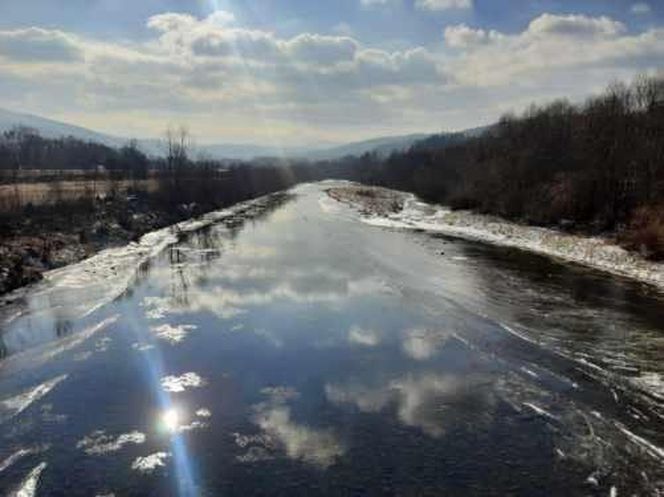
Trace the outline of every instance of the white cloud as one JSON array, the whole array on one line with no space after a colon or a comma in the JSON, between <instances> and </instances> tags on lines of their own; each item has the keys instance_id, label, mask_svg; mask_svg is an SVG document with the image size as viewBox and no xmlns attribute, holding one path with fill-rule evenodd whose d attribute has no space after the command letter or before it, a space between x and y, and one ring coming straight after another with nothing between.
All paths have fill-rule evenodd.
<instances>
[{"instance_id":1,"label":"white cloud","mask_svg":"<svg viewBox=\"0 0 664 497\"><path fill-rule=\"evenodd\" d=\"M473 0L415 0L415 7L420 10L435 11L442 11L454 9L473 9Z\"/></svg>"},{"instance_id":2,"label":"white cloud","mask_svg":"<svg viewBox=\"0 0 664 497\"><path fill-rule=\"evenodd\" d=\"M374 330L362 328L356 325L351 327L348 333L348 341L353 344L362 346L367 347L373 347L377 346L380 342L380 335Z\"/></svg>"},{"instance_id":3,"label":"white cloud","mask_svg":"<svg viewBox=\"0 0 664 497\"><path fill-rule=\"evenodd\" d=\"M361 6L370 8L372 7L389 5L391 2L391 0L360 0L360 2Z\"/></svg>"},{"instance_id":4,"label":"white cloud","mask_svg":"<svg viewBox=\"0 0 664 497\"><path fill-rule=\"evenodd\" d=\"M444 38L447 45L456 48L470 48L487 43L493 40L498 40L502 35L495 30L486 31L482 29L475 29L470 27L465 24L458 24L460 25L449 26L444 29Z\"/></svg>"},{"instance_id":5,"label":"white cloud","mask_svg":"<svg viewBox=\"0 0 664 497\"><path fill-rule=\"evenodd\" d=\"M69 62L81 60L83 55L83 50L79 43L73 36L57 30L50 30L33 27L24 29L0 31L0 58L26 62L37 62L48 63Z\"/></svg>"},{"instance_id":6,"label":"white cloud","mask_svg":"<svg viewBox=\"0 0 664 497\"><path fill-rule=\"evenodd\" d=\"M450 334L446 332L421 329L412 329L405 332L405 336L402 343L402 347L405 353L410 357L416 360L426 360L436 355L441 346L445 343L450 336Z\"/></svg>"},{"instance_id":7,"label":"white cloud","mask_svg":"<svg viewBox=\"0 0 664 497\"><path fill-rule=\"evenodd\" d=\"M520 32L503 32L462 24L446 26L440 46L392 49L364 43L347 32L335 36L306 31L292 36L241 25L231 13L219 11L205 18L167 12L147 19L148 37L142 41L102 41L69 32L36 28L0 31L0 105L51 115L115 133L125 134L129 120L135 134L159 135L168 121L187 123L200 141L239 141L295 143L321 139L344 140L356 138L357 131L372 134L470 126L496 119L500 113L536 100L562 96L579 99L616 78L629 78L639 72L659 67L664 57L664 28L628 31L622 22L603 16L541 14ZM455 4L458 9L469 2L436 2L438 7Z\"/></svg>"},{"instance_id":8,"label":"white cloud","mask_svg":"<svg viewBox=\"0 0 664 497\"><path fill-rule=\"evenodd\" d=\"M651 6L647 3L643 2L639 2L632 5L630 10L633 14L638 15L644 15L649 14L653 11L652 10Z\"/></svg>"},{"instance_id":9,"label":"white cloud","mask_svg":"<svg viewBox=\"0 0 664 497\"><path fill-rule=\"evenodd\" d=\"M613 37L626 31L625 26L621 23L605 16L595 18L582 15L554 15L545 13L533 20L528 26L527 33L534 36L541 35L554 35L574 37L600 36Z\"/></svg>"},{"instance_id":10,"label":"white cloud","mask_svg":"<svg viewBox=\"0 0 664 497\"><path fill-rule=\"evenodd\" d=\"M592 86L599 84L604 85L611 79L653 67L664 54L664 30L654 29L635 34L628 33L624 25L607 17L591 17L580 15L563 15L543 14L533 20L522 33L509 34L479 30L460 25L447 28L445 32L446 45L455 48L463 48L464 52L445 66L448 72L454 74L456 83L461 86L493 87L527 82L534 90L530 96L531 100L536 98L538 80L542 85L551 83L552 78L568 79L574 77L578 70L585 69L585 78L575 82L575 91L591 91Z\"/></svg>"},{"instance_id":11,"label":"white cloud","mask_svg":"<svg viewBox=\"0 0 664 497\"><path fill-rule=\"evenodd\" d=\"M275 445L282 447L288 457L324 468L334 463L336 459L344 454L345 450L334 433L330 430L313 428L296 422L292 419L291 410L286 403L300 396L297 391L289 387L276 387L265 389L261 392L269 399L254 406L255 413L254 422L263 430L261 435L248 437L236 434L236 443L244 448L250 444L257 444L262 451L273 450ZM266 451L261 454L260 460L272 458Z\"/></svg>"},{"instance_id":12,"label":"white cloud","mask_svg":"<svg viewBox=\"0 0 664 497\"><path fill-rule=\"evenodd\" d=\"M477 382L476 378L460 380L457 376L425 374L418 376L408 375L393 380L381 386L365 386L353 383L345 385L326 385L325 392L328 400L336 405L347 404L355 405L361 412L372 413L381 412L389 406L395 405L397 418L405 425L415 427L432 437L441 437L454 416L446 415L446 409L452 406L471 391L463 382Z\"/></svg>"}]
</instances>

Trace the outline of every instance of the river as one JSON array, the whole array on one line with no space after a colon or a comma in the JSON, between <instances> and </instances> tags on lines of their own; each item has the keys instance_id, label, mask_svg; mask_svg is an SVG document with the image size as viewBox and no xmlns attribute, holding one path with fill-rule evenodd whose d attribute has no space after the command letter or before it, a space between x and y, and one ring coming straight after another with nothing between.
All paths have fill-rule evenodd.
<instances>
[{"instance_id":1,"label":"river","mask_svg":"<svg viewBox=\"0 0 664 497\"><path fill-rule=\"evenodd\" d=\"M411 230L386 229L362 224L353 210L326 197L324 183L299 186L292 197L242 222L221 222L190 231L143 263L125 291L80 313L80 304L100 291L79 284L52 292L53 281L30 290L11 306L21 309L2 329L5 357L0 363L0 494L28 496L274 496L657 495L664 491L664 300L646 286L528 253Z\"/></svg>"}]
</instances>

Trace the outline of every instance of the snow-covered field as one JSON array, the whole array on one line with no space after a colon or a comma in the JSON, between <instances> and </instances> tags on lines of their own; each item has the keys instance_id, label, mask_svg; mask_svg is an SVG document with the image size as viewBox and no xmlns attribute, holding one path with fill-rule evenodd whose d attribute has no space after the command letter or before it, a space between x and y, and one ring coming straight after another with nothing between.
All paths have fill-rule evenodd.
<instances>
[{"instance_id":1,"label":"snow-covered field","mask_svg":"<svg viewBox=\"0 0 664 497\"><path fill-rule=\"evenodd\" d=\"M361 195L357 196L358 186L350 186L343 188L336 188L331 196L337 200L353 205L360 213L362 221L373 226L396 228L422 229L458 237L527 250L606 271L656 286L660 290L664 290L664 264L648 261L636 253L626 251L607 238L577 236L550 229L521 225L492 216L478 214L468 211L452 211L448 208L429 204L418 201L414 195L393 191L394 199L403 202L403 209L393 213L377 212L368 208ZM381 188L379 196L383 199L385 190Z\"/></svg>"}]
</instances>

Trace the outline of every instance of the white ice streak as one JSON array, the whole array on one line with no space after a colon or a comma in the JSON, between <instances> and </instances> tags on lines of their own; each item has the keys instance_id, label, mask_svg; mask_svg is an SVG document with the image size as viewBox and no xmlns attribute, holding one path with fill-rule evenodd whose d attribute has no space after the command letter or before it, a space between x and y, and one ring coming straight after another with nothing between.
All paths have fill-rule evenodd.
<instances>
[{"instance_id":1,"label":"white ice streak","mask_svg":"<svg viewBox=\"0 0 664 497\"><path fill-rule=\"evenodd\" d=\"M62 375L47 381L27 390L20 394L0 401L0 424L18 415L28 408L32 404L45 396L61 382L67 378L67 375Z\"/></svg>"},{"instance_id":2,"label":"white ice streak","mask_svg":"<svg viewBox=\"0 0 664 497\"><path fill-rule=\"evenodd\" d=\"M537 405L529 402L524 402L523 405L529 408L539 415L553 420L557 420L558 418L549 412Z\"/></svg>"},{"instance_id":3,"label":"white ice streak","mask_svg":"<svg viewBox=\"0 0 664 497\"><path fill-rule=\"evenodd\" d=\"M661 448L653 444L644 438L639 436L628 430L625 426L620 423L616 422L615 424L618 429L624 434L634 443L642 448L646 452L654 458L660 460L664 461L664 449Z\"/></svg>"},{"instance_id":4,"label":"white ice streak","mask_svg":"<svg viewBox=\"0 0 664 497\"><path fill-rule=\"evenodd\" d=\"M72 350L117 321L120 318L118 313L84 329L56 341L44 347L40 347L28 350L20 354L13 355L4 360L6 364L12 363L13 366L19 368L28 367L33 369L49 361L66 352ZM7 334L5 337L5 344L9 350L14 350L19 351L24 349L24 336L20 334ZM89 350L78 354L78 360L82 360L92 354Z\"/></svg>"},{"instance_id":5,"label":"white ice streak","mask_svg":"<svg viewBox=\"0 0 664 497\"><path fill-rule=\"evenodd\" d=\"M29 449L21 448L10 455L0 462L0 473L3 472L14 464L19 460L26 456L36 453L40 452L40 449Z\"/></svg>"},{"instance_id":6,"label":"white ice streak","mask_svg":"<svg viewBox=\"0 0 664 497\"><path fill-rule=\"evenodd\" d=\"M46 462L42 462L31 471L28 475L14 491L9 494L9 497L34 497L37 493L37 489L39 485L39 481L42 473L47 466Z\"/></svg>"},{"instance_id":7,"label":"white ice streak","mask_svg":"<svg viewBox=\"0 0 664 497\"><path fill-rule=\"evenodd\" d=\"M117 438L106 434L103 430L98 430L85 437L77 443L77 448L82 449L87 455L101 455L118 451L128 444L141 444L145 442L146 438L145 434L135 431L119 435Z\"/></svg>"}]
</instances>

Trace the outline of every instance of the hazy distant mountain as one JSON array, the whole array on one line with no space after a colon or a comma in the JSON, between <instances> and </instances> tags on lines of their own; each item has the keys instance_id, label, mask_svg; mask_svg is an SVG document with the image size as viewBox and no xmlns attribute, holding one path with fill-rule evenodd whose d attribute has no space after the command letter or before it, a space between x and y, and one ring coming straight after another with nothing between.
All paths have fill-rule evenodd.
<instances>
[{"instance_id":1,"label":"hazy distant mountain","mask_svg":"<svg viewBox=\"0 0 664 497\"><path fill-rule=\"evenodd\" d=\"M450 132L431 135L423 139L418 141L412 145L413 148L419 150L434 150L444 148L448 146L463 142L471 138L478 137L490 129L490 126L485 126L457 132Z\"/></svg>"},{"instance_id":2,"label":"hazy distant mountain","mask_svg":"<svg viewBox=\"0 0 664 497\"><path fill-rule=\"evenodd\" d=\"M393 152L406 150L414 144L432 136L427 134L413 134L402 136L383 137L327 148L305 148L266 146L247 144L220 144L198 145L193 154L204 154L215 159L248 160L259 157L293 157L314 160L334 159L350 155L359 156L369 152L374 152L381 156L386 156ZM86 128L32 115L0 109L0 133L19 125L35 129L43 136L50 138L69 136L84 140L95 141L109 146L120 147L128 143L128 138L119 137L90 130ZM153 155L163 155L165 148L161 140L154 139L138 140L139 147L146 153Z\"/></svg>"},{"instance_id":3,"label":"hazy distant mountain","mask_svg":"<svg viewBox=\"0 0 664 497\"><path fill-rule=\"evenodd\" d=\"M82 127L53 120L33 115L13 112L4 109L0 109L0 132L5 132L17 126L23 126L35 129L43 136L49 138L57 138L65 136L73 136L83 140L99 142L111 146L122 146L128 140L93 131Z\"/></svg>"},{"instance_id":4,"label":"hazy distant mountain","mask_svg":"<svg viewBox=\"0 0 664 497\"><path fill-rule=\"evenodd\" d=\"M69 124L33 115L14 112L0 108L0 134L17 126L24 126L35 129L43 136L49 138L56 138L69 136L88 141L93 141L114 147L120 147L128 143L129 139L98 132L79 126ZM293 149L245 144L215 144L197 146L194 155L201 153L217 159L226 159L247 160L257 157L303 155L308 153L303 149ZM137 139L140 148L146 153L153 155L163 155L165 150L163 142L157 139Z\"/></svg>"},{"instance_id":5,"label":"hazy distant mountain","mask_svg":"<svg viewBox=\"0 0 664 497\"><path fill-rule=\"evenodd\" d=\"M410 134L412 135L385 137L377 138L348 144L320 150L308 152L308 158L319 160L333 159L348 156L359 156L369 152L374 152L383 157L387 156L394 152L404 151L417 142L426 138L431 135L425 134Z\"/></svg>"}]
</instances>

